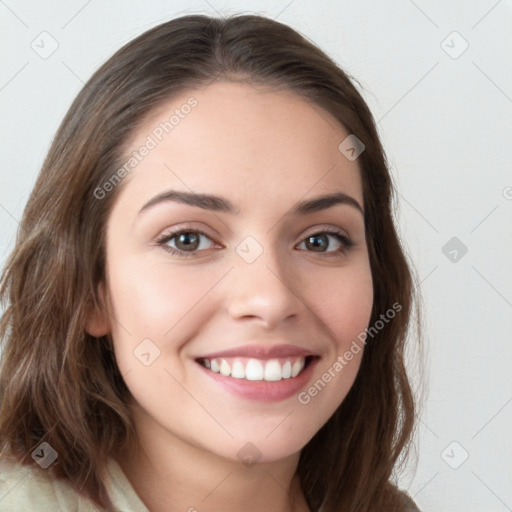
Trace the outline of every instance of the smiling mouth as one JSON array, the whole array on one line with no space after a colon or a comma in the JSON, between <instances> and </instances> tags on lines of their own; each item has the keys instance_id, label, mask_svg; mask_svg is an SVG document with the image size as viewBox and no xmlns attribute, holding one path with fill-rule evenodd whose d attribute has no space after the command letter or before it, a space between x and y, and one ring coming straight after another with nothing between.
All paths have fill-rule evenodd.
<instances>
[{"instance_id":1,"label":"smiling mouth","mask_svg":"<svg viewBox=\"0 0 512 512\"><path fill-rule=\"evenodd\" d=\"M209 359L207 358L199 358L195 361L205 368L213 372L224 376L251 381L269 381L273 382L282 380L293 379L303 372L317 356L295 357L285 357L268 359L262 360L262 359L238 357L222 358L218 357Z\"/></svg>"}]
</instances>

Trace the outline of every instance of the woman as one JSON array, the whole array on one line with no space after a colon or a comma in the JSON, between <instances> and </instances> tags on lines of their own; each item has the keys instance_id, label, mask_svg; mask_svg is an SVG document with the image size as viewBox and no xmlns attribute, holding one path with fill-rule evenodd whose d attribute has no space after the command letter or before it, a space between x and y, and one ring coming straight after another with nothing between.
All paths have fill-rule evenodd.
<instances>
[{"instance_id":1,"label":"woman","mask_svg":"<svg viewBox=\"0 0 512 512\"><path fill-rule=\"evenodd\" d=\"M402 357L415 292L411 273L397 237L391 214L392 183L370 110L345 73L318 48L287 26L254 14L219 19L192 14L155 27L123 47L97 71L77 97L59 129L27 205L16 244L3 275L1 293L7 308L2 319L3 354L0 371L0 505L37 510L54 505L68 511L85 502L89 510L140 510L391 511L418 509L391 481L393 470L408 446L414 424L414 402Z\"/></svg>"}]
</instances>

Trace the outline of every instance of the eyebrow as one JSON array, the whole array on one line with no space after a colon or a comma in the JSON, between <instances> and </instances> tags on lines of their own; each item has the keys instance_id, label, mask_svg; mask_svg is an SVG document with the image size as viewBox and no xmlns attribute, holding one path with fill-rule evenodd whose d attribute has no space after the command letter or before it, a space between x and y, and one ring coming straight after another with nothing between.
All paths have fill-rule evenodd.
<instances>
[{"instance_id":1,"label":"eyebrow","mask_svg":"<svg viewBox=\"0 0 512 512\"><path fill-rule=\"evenodd\" d=\"M230 201L224 198L214 195L171 190L155 196L143 205L139 212L141 214L155 205L171 201L177 202L201 208L207 210L234 214L238 211ZM302 201L296 204L288 214L295 215L304 215L313 213L327 209L338 204L343 204L351 206L358 210L364 216L364 212L362 207L353 197L341 192L319 196L311 199Z\"/></svg>"}]
</instances>

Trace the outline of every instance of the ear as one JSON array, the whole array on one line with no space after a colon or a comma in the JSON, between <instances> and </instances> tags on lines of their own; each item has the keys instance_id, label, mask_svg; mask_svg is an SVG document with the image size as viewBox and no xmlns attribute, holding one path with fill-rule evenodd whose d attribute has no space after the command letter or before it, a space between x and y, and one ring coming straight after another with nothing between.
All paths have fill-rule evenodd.
<instances>
[{"instance_id":1,"label":"ear","mask_svg":"<svg viewBox=\"0 0 512 512\"><path fill-rule=\"evenodd\" d=\"M102 282L98 286L98 293L101 309L99 310L92 305L88 313L85 328L86 332L92 336L98 338L107 334L110 332L110 326L109 319L106 308L106 303L107 305L105 290Z\"/></svg>"}]
</instances>

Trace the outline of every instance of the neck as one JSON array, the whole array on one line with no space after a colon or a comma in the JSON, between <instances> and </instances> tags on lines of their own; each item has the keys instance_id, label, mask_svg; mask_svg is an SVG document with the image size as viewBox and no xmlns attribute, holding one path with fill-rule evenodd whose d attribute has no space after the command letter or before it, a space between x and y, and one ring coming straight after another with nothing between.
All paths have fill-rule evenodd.
<instances>
[{"instance_id":1,"label":"neck","mask_svg":"<svg viewBox=\"0 0 512 512\"><path fill-rule=\"evenodd\" d=\"M284 459L247 466L240 462L222 457L174 435L167 431L143 427L140 417L136 422L136 429L138 436L138 446L116 455L117 460L137 494L151 512L212 512L220 510L224 512L238 512L242 510L249 512L310 512L296 476L299 453L293 454Z\"/></svg>"}]
</instances>

